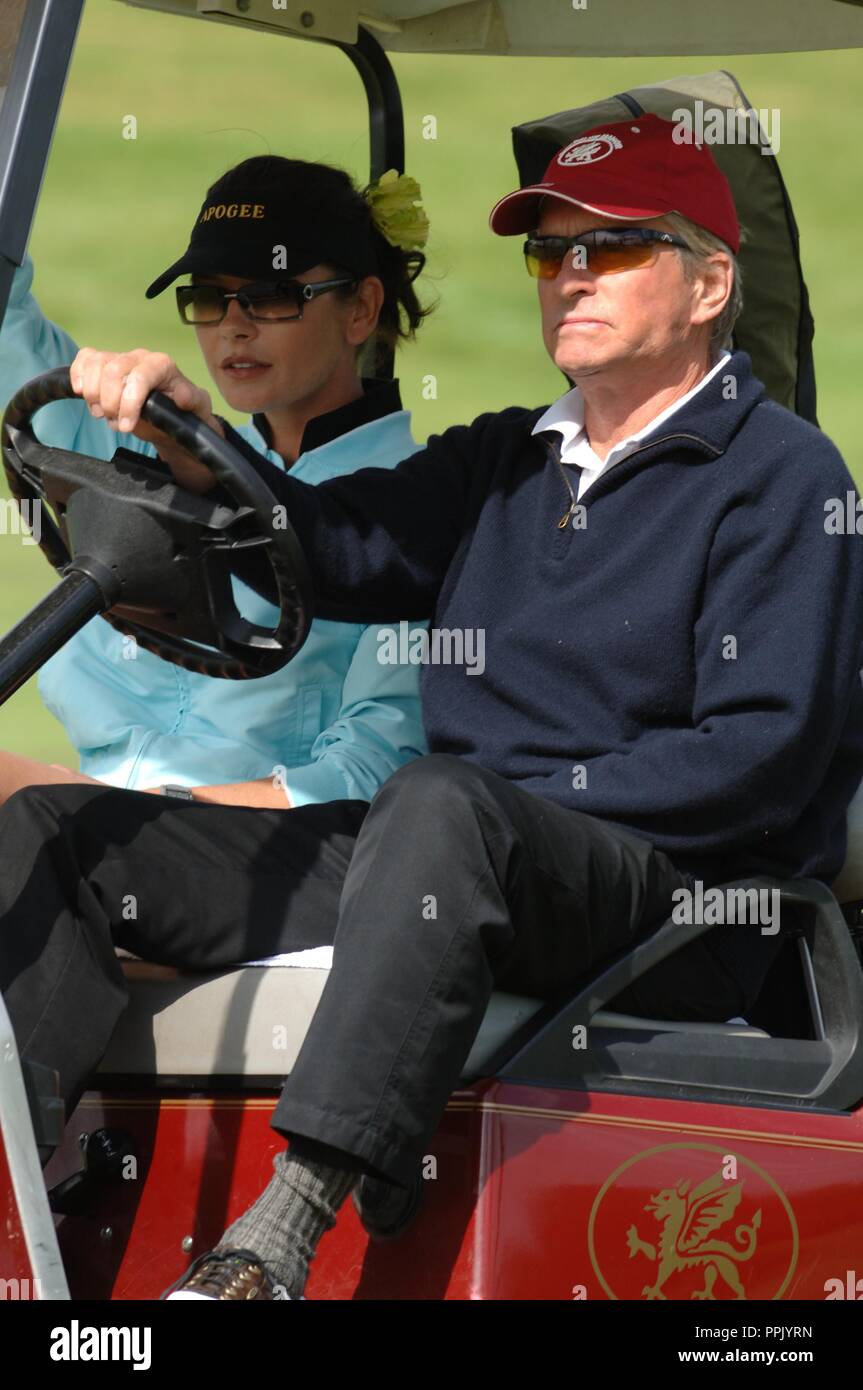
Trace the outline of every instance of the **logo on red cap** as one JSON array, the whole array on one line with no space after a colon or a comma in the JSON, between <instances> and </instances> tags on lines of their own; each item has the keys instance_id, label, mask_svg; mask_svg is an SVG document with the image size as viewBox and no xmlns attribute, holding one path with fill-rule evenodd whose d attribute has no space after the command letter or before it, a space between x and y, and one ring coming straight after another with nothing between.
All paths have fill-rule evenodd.
<instances>
[{"instance_id":1,"label":"logo on red cap","mask_svg":"<svg viewBox=\"0 0 863 1390\"><path fill-rule=\"evenodd\" d=\"M622 141L615 136L607 133L596 135L584 136L574 140L560 151L555 159L557 163L565 166L590 164L607 157L616 150L622 148Z\"/></svg>"}]
</instances>

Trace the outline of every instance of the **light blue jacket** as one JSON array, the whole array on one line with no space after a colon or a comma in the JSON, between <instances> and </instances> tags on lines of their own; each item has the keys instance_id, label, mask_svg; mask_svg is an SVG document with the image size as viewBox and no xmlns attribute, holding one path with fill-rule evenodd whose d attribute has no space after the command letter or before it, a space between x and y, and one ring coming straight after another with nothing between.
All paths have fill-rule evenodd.
<instances>
[{"instance_id":1,"label":"light blue jacket","mask_svg":"<svg viewBox=\"0 0 863 1390\"><path fill-rule=\"evenodd\" d=\"M192 673L137 648L98 616L77 633L41 670L38 683L44 703L61 722L80 755L81 771L115 786L142 789L170 782L186 785L221 785L272 776L276 768L293 806L346 798L368 800L398 767L427 751L421 720L417 667L379 664L379 627L315 620L301 653L278 673L240 683ZM3 407L23 383L46 370L71 363L78 349L72 339L44 317L30 290L34 270L29 255L16 273L0 338L0 401ZM410 413L400 409L300 455L291 472L312 484L365 466L392 467L419 448L410 434ZM152 458L156 448L130 434L117 434L75 400L49 404L37 417L36 430L43 442L108 460L119 444ZM273 626L276 609L238 581L234 582L238 607L249 619ZM285 466L251 422L238 432L278 466Z\"/></svg>"}]
</instances>

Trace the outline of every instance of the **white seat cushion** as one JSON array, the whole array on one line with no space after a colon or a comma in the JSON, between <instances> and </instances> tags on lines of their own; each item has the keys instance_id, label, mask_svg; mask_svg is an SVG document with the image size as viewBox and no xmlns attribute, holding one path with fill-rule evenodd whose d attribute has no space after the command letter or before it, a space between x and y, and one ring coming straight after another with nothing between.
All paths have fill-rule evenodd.
<instances>
[{"instance_id":1,"label":"white seat cushion","mask_svg":"<svg viewBox=\"0 0 863 1390\"><path fill-rule=\"evenodd\" d=\"M316 955L313 951L280 958L284 968L246 964L226 971L196 974L138 960L123 952L123 968L129 988L130 1004L120 1020L98 1071L104 1074L174 1078L248 1077L279 1084L293 1067L329 975L329 969L302 959ZM470 1080L483 1076L496 1051L543 1005L541 1000L502 992L495 992L461 1075ZM758 1032L741 1021L723 1024L669 1023L601 1011L593 1019L593 1027L660 1032L716 1032L753 1035ZM317 948L320 955L333 948Z\"/></svg>"},{"instance_id":2,"label":"white seat cushion","mask_svg":"<svg viewBox=\"0 0 863 1390\"><path fill-rule=\"evenodd\" d=\"M173 968L127 958L122 962L131 1000L118 1024L99 1069L101 1073L171 1077L241 1076L282 1079L291 1071L329 975L328 968L264 968L248 965L210 974L183 973ZM497 1048L528 1018L540 1008L542 1001L498 992L492 998L463 1075L479 1076Z\"/></svg>"}]
</instances>

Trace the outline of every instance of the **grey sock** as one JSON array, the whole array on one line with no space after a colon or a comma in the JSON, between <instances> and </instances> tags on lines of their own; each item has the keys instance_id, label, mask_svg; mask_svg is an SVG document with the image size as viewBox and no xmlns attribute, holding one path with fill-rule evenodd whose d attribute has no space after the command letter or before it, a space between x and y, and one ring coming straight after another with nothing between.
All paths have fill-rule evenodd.
<instances>
[{"instance_id":1,"label":"grey sock","mask_svg":"<svg viewBox=\"0 0 863 1390\"><path fill-rule=\"evenodd\" d=\"M337 1167L319 1160L298 1146L294 1149L279 1151L274 1161L274 1177L256 1202L225 1231L216 1249L241 1248L259 1255L277 1282L283 1285L292 1299L302 1295L311 1262L320 1239L335 1223L338 1209L360 1177L360 1171Z\"/></svg>"}]
</instances>

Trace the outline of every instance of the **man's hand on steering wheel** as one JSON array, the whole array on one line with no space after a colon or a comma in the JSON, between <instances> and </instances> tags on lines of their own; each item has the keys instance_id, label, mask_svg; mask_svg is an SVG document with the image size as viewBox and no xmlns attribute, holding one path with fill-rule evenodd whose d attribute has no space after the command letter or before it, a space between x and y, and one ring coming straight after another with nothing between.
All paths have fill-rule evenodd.
<instances>
[{"instance_id":1,"label":"man's hand on steering wheel","mask_svg":"<svg viewBox=\"0 0 863 1390\"><path fill-rule=\"evenodd\" d=\"M180 485L191 492L204 493L214 487L213 473L163 433L140 418L141 407L152 390L160 390L180 408L196 415L224 439L223 427L213 413L210 394L189 380L167 354L140 349L124 353L113 353L85 347L80 349L70 367L71 384L75 392L85 400L94 418L104 418L112 430L133 435L154 445Z\"/></svg>"}]
</instances>

